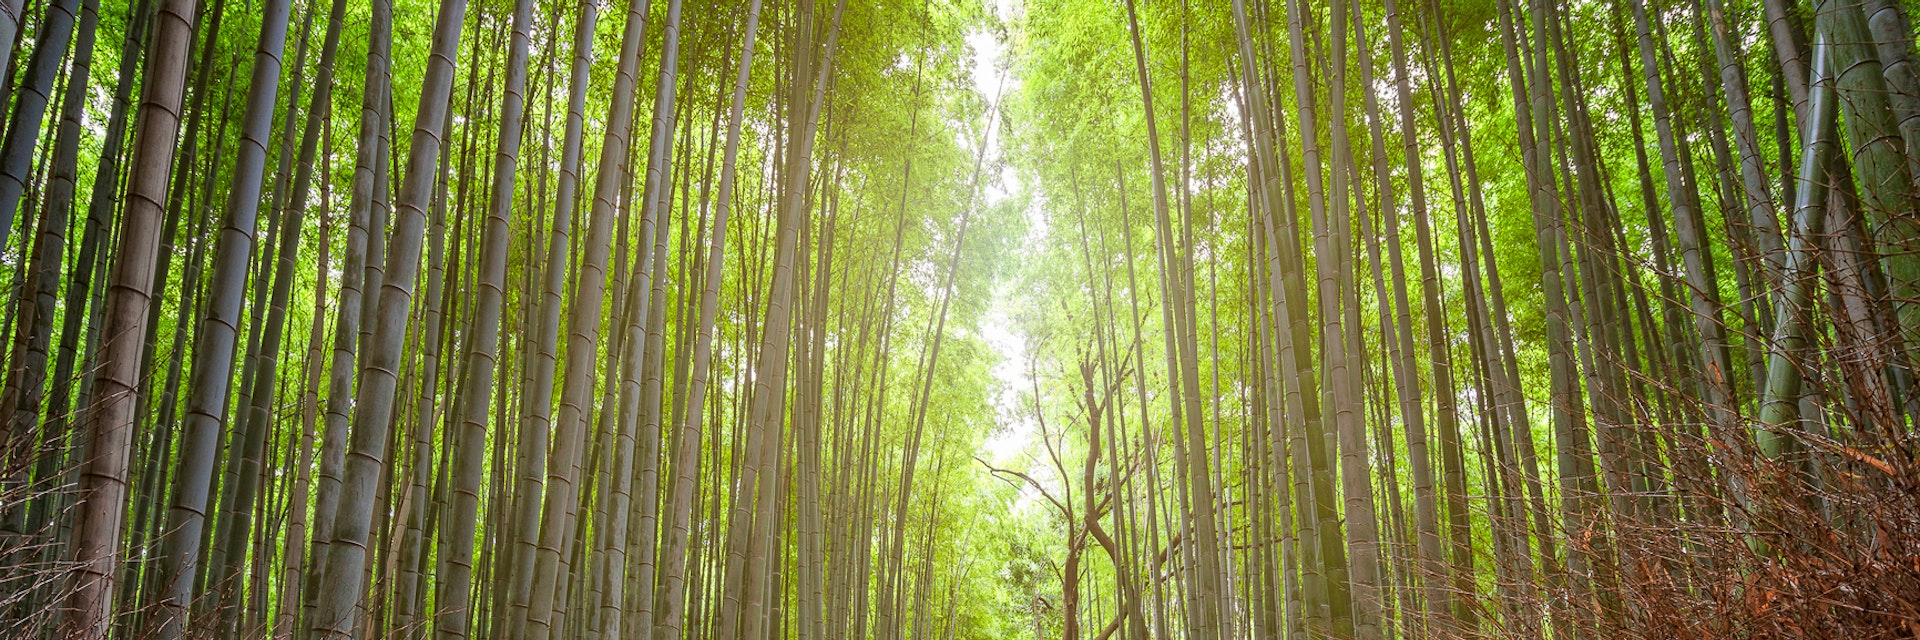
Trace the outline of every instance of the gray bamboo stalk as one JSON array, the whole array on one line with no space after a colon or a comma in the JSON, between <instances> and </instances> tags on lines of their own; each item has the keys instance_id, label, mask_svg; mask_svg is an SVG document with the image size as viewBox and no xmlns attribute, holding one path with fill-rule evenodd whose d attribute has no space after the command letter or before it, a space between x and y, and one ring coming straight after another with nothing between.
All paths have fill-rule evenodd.
<instances>
[{"instance_id":1,"label":"gray bamboo stalk","mask_svg":"<svg viewBox=\"0 0 1920 640\"><path fill-rule=\"evenodd\" d=\"M48 411L45 428L49 433L64 433L75 390L85 385L74 383L74 371L81 352L92 345L82 324L99 311L91 304L105 287L94 287L95 274L100 266L100 247L110 232L107 228L121 193L118 188L95 188L90 195L86 218L82 229L75 270L63 301L64 312L50 391L47 396ZM143 0L135 9L130 28L123 38L116 91L93 183L97 185L118 184L127 138L125 134L133 104L134 90L140 83L133 80L139 71L154 15L151 0Z\"/></svg>"},{"instance_id":2,"label":"gray bamboo stalk","mask_svg":"<svg viewBox=\"0 0 1920 640\"><path fill-rule=\"evenodd\" d=\"M575 277L573 299L569 307L568 354L598 354L601 317L605 301L606 269L613 230L614 201L624 180L640 48L644 41L647 0L629 0L616 79L604 136L585 245L585 253ZM580 496L576 484L586 426L590 420L596 361L593 357L568 357L563 382L563 392L555 426L558 433L546 482L547 497L540 521L539 552L535 563L525 638L543 640L553 632L552 615L562 607L556 602L561 566L577 526L576 507Z\"/></svg>"},{"instance_id":3,"label":"gray bamboo stalk","mask_svg":"<svg viewBox=\"0 0 1920 640\"><path fill-rule=\"evenodd\" d=\"M82 226L76 266L65 295L65 310L54 372L46 398L47 411L42 426L43 432L54 438L68 439L71 401L75 389L84 390L88 377L74 385L74 368L83 340L82 320L97 317L101 287L94 287L94 275L100 267L99 249L107 234L111 207L121 192L116 188L93 189L86 219ZM130 79L137 74L153 10L151 2L143 1L131 8L127 21L129 28L122 40L120 74L103 148L99 154L94 184L117 183L120 175L118 168L126 140L125 132L134 89L139 83ZM152 519L148 517L159 501L157 491L146 491L136 514L134 543L145 544ZM31 527L22 526L19 530L33 530L43 526L46 501L35 501ZM151 438L150 451L171 446L171 429ZM137 592L137 585L129 578L118 590L131 599ZM57 456L41 456L42 469L49 468L59 460ZM18 512L6 515L4 522L11 525L23 518ZM146 465L145 473L158 474L162 465ZM59 193L61 179L57 176L51 193ZM143 482L146 487L161 486L157 482ZM22 396L39 400L39 393ZM95 342L85 340L89 349Z\"/></svg>"},{"instance_id":4,"label":"gray bamboo stalk","mask_svg":"<svg viewBox=\"0 0 1920 640\"><path fill-rule=\"evenodd\" d=\"M649 326L660 311L655 305L657 253L665 251L654 191L664 185L657 176L645 180L637 203L641 216L640 240L631 250L635 257L629 262L624 232L618 261L625 278L622 292L616 294L621 310L612 318L605 401L602 406L600 444L596 464L611 471L602 475L593 518L595 533L590 566L576 582L587 581L588 589L574 600L584 622L575 626L588 638L618 637L628 601L625 580L635 543L631 525L637 514L634 504L636 430L641 429L643 382L647 365ZM622 232L635 206L630 180L621 181ZM666 169L651 162L666 160L662 140L650 135L648 150L649 172ZM671 133L673 115L655 109L650 134ZM656 79L656 98L661 88ZM629 145L638 142L629 136Z\"/></svg>"},{"instance_id":5,"label":"gray bamboo stalk","mask_svg":"<svg viewBox=\"0 0 1920 640\"><path fill-rule=\"evenodd\" d=\"M1170 353L1181 350L1182 357L1170 358L1169 367L1178 367L1180 373L1174 377L1178 382L1184 406L1186 436L1194 456L1186 480L1196 505L1207 505L1193 508L1193 536L1189 541L1198 549L1199 569L1197 593L1193 594L1200 610L1194 614L1194 628L1201 637L1208 637L1224 624L1219 585L1218 535L1214 509L1214 494L1205 454L1204 414L1200 406L1197 365L1191 327L1192 306L1185 292L1190 288L1191 272L1186 273L1186 286L1182 285L1176 246L1168 211L1170 204L1144 42L1134 1L1128 0L1129 30L1147 130L1156 217L1156 235L1163 258L1162 279L1167 294L1163 304L1163 316L1170 316L1173 321L1167 323Z\"/></svg>"},{"instance_id":6,"label":"gray bamboo stalk","mask_svg":"<svg viewBox=\"0 0 1920 640\"><path fill-rule=\"evenodd\" d=\"M466 0L443 0L438 14L396 215L372 343L366 345L367 363L362 368L356 396L353 435L339 507L326 557L318 604L307 625L316 638L348 638L354 636L355 608L365 594L366 570L376 487L386 465L385 451L392 420L398 366L421 257L425 208L431 199L453 72L453 56L457 50L467 8Z\"/></svg>"},{"instance_id":7,"label":"gray bamboo stalk","mask_svg":"<svg viewBox=\"0 0 1920 640\"><path fill-rule=\"evenodd\" d=\"M536 570L535 559L540 544L540 524L548 448L552 430L553 382L561 311L572 242L573 223L576 212L586 93L590 83L594 37L599 8L598 2L582 2L576 24L569 80L569 95L561 160L541 296L538 306L530 391L527 401L529 415L523 422L518 445L518 472L513 509L514 546L507 579L509 609L507 634L516 637L525 635Z\"/></svg>"},{"instance_id":8,"label":"gray bamboo stalk","mask_svg":"<svg viewBox=\"0 0 1920 640\"><path fill-rule=\"evenodd\" d=\"M750 0L746 12L733 95L727 118L727 133L712 219L712 241L705 268L697 329L694 336L686 413L680 415L673 464L675 477L671 486L669 507L671 522L662 555L665 563L654 608L659 620L653 631L653 640L680 640L683 634L690 532L701 439L706 426L707 400L719 291L725 278L722 270L730 210L737 179L736 169L744 110L762 1Z\"/></svg>"},{"instance_id":9,"label":"gray bamboo stalk","mask_svg":"<svg viewBox=\"0 0 1920 640\"><path fill-rule=\"evenodd\" d=\"M47 3L45 14L35 27L36 41L23 78L15 90L18 94L6 132L4 144L0 144L0 246L6 246L24 190L55 80L59 73L74 31L79 0L55 0ZM11 48L12 38L0 40L0 46ZM0 69L8 69L7 61L0 59Z\"/></svg>"},{"instance_id":10,"label":"gray bamboo stalk","mask_svg":"<svg viewBox=\"0 0 1920 640\"><path fill-rule=\"evenodd\" d=\"M159 230L180 119L188 50L197 0L164 0L157 15L135 139L128 186L128 206L120 224L118 252L104 302L104 338L95 360L93 403L87 412L86 444L69 556L74 563L71 588L65 601L64 636L84 640L106 638L111 626L112 597L119 564L120 532L127 496L127 475L136 420L134 410L140 385L137 378L142 356L158 250Z\"/></svg>"},{"instance_id":11,"label":"gray bamboo stalk","mask_svg":"<svg viewBox=\"0 0 1920 640\"><path fill-rule=\"evenodd\" d=\"M332 217L323 203L322 240L319 244L320 254L316 261L317 275L309 341L303 369L302 395L299 404L301 428L298 452L294 459L294 478L288 499L288 522L284 541L280 550L281 562L278 607L270 632L274 640L290 640L295 634L307 566L305 551L310 533L309 516L306 508L312 489L312 470L315 456L314 443L321 410L319 397L321 378L325 373L326 343L327 280L331 262Z\"/></svg>"},{"instance_id":12,"label":"gray bamboo stalk","mask_svg":"<svg viewBox=\"0 0 1920 640\"><path fill-rule=\"evenodd\" d=\"M1811 80L1808 95L1809 128L1796 175L1793 227L1777 299L1773 338L1769 346L1766 384L1760 405L1760 422L1765 429L1757 436L1762 452L1775 458L1791 446L1795 424L1801 419L1800 402L1808 338L1806 324L1815 291L1819 235L1823 232L1830 181L1826 170L1833 165L1832 158L1837 155L1835 90L1831 69L1833 47L1826 41L1830 34L1818 32L1812 50Z\"/></svg>"},{"instance_id":13,"label":"gray bamboo stalk","mask_svg":"<svg viewBox=\"0 0 1920 640\"><path fill-rule=\"evenodd\" d=\"M1467 501L1464 462L1458 422L1443 419L1457 414L1443 411L1438 435L1441 445L1441 458L1446 498L1452 582L1455 594L1454 622L1462 633L1474 631L1478 625L1476 611L1470 605L1475 588L1471 532ZM1429 53L1425 60L1429 76L1444 79L1445 96L1433 102L1436 124L1448 166L1449 187L1459 225L1456 234L1469 285L1477 281L1477 263L1472 258L1472 246L1467 240L1471 226L1464 224L1468 211L1462 183L1470 184L1475 206L1480 204L1478 182L1462 180L1462 172L1477 180L1477 168L1472 161L1470 132L1461 129L1456 153L1455 127L1458 123L1445 106L1461 102L1450 61L1450 43L1443 25L1431 31L1440 31L1439 49L1449 56L1445 74L1432 73L1433 34L1423 33L1422 48ZM1451 390L1451 370L1449 366L1444 386L1436 367L1436 388ZM1436 399L1448 399L1440 408L1452 410L1451 391L1436 393ZM1429 312L1440 307L1430 298ZM1441 323L1429 321L1429 332ZM1500 292L1495 289L1493 298L1500 300ZM1470 318L1470 324L1477 323L1478 318Z\"/></svg>"},{"instance_id":14,"label":"gray bamboo stalk","mask_svg":"<svg viewBox=\"0 0 1920 640\"><path fill-rule=\"evenodd\" d=\"M23 20L24 0L0 0L0 43L5 43L0 48L0 69L12 69L13 45L19 37L19 33ZM0 105L11 102L12 96L10 95L11 85L0 90Z\"/></svg>"},{"instance_id":15,"label":"gray bamboo stalk","mask_svg":"<svg viewBox=\"0 0 1920 640\"><path fill-rule=\"evenodd\" d=\"M1893 124L1903 138L1902 155L1906 156L1908 172L1916 181L1916 187L1920 187L1920 79L1916 73L1913 28L1904 8L1889 0L1863 0L1861 7L1865 14L1866 23L1881 64L1888 91L1887 98L1895 119Z\"/></svg>"},{"instance_id":16,"label":"gray bamboo stalk","mask_svg":"<svg viewBox=\"0 0 1920 640\"><path fill-rule=\"evenodd\" d=\"M1330 135L1332 149L1330 219L1315 224L1316 266L1320 272L1324 363L1332 392L1341 463L1341 479L1352 592L1354 636L1365 640L1381 638L1382 596L1378 526L1371 483L1372 461L1365 423L1364 362L1358 294L1354 273L1357 263L1352 254L1352 155L1346 123L1349 13L1345 0L1334 0L1329 11L1333 29L1331 40L1333 63L1330 88Z\"/></svg>"},{"instance_id":17,"label":"gray bamboo stalk","mask_svg":"<svg viewBox=\"0 0 1920 640\"><path fill-rule=\"evenodd\" d=\"M1297 474L1296 483L1310 488L1310 495L1301 496L1303 504L1312 503L1315 517L1302 520L1302 527L1313 525L1318 558L1319 599L1328 610L1321 616L1327 627L1319 633L1352 634L1353 607L1351 587L1348 580L1348 562L1333 492L1332 463L1326 458L1335 451L1326 444L1325 422L1315 422L1310 418L1302 430L1304 436L1295 439L1296 460L1307 464L1309 474ZM1323 218L1327 199L1322 175L1325 171L1323 157L1318 141L1318 127L1307 57L1304 23L1312 18L1306 5L1290 1L1287 16L1297 113L1300 124L1310 217ZM1296 313L1292 318L1297 323L1304 323L1308 311L1304 286L1298 286L1291 297ZM1296 324L1294 345L1297 355L1310 352L1302 324ZM1303 383L1302 396L1323 397L1322 389L1310 389ZM1330 387L1345 384L1328 373L1326 383ZM1296 265L1302 264L1303 256L1295 250ZM1344 341L1328 341L1343 350ZM1302 377L1310 367L1302 363Z\"/></svg>"},{"instance_id":18,"label":"gray bamboo stalk","mask_svg":"<svg viewBox=\"0 0 1920 640\"><path fill-rule=\"evenodd\" d=\"M41 422L40 414L45 405L49 349L51 345L57 292L63 279L63 260L72 230L79 145L87 99L97 14L97 0L86 0L81 9L78 40L74 52L69 82L64 92L43 210L45 221L40 227L34 250L33 289L21 322L27 335L22 348L26 352L15 356L21 364L10 372L6 396L0 396L0 411L10 414L5 425L11 443L0 454L0 467L22 475L26 472L29 435ZM0 511L0 535L23 535L27 510L17 505ZM10 484L23 481L24 476L12 476L0 481ZM145 6L132 8L140 14L144 16ZM68 316L75 315L74 307L68 306ZM144 21L136 16L134 28Z\"/></svg>"},{"instance_id":19,"label":"gray bamboo stalk","mask_svg":"<svg viewBox=\"0 0 1920 640\"><path fill-rule=\"evenodd\" d=\"M447 286L447 203L452 144L442 145L426 231L426 268L420 283L424 294L418 323L412 323L412 344L405 356L409 361L402 366L415 367L411 360L418 358L417 372L408 376L398 396L409 401L413 409L409 418L406 404L396 400L394 420L404 425L389 445L391 455L404 456L404 465L396 460L389 473L398 477L404 467L404 480L387 488L399 495L400 510L396 512L389 545L382 546L388 555L380 562L383 583L377 596L388 615L389 632L408 639L425 637L424 629L416 623L423 584L420 580L428 514L433 511L427 486L435 465L432 432L441 369L440 358L446 319ZM468 108L473 106L473 91L478 85L477 64L468 67ZM450 107L442 131L451 133L453 125ZM468 62L477 63L477 52ZM481 48L476 37L474 50Z\"/></svg>"},{"instance_id":20,"label":"gray bamboo stalk","mask_svg":"<svg viewBox=\"0 0 1920 640\"><path fill-rule=\"evenodd\" d=\"M512 212L516 171L524 127L524 94L532 16L532 0L518 0L515 4L487 217L484 221L472 337L468 343L457 403L462 413L456 448L452 456L452 509L448 524L440 529L440 548L443 554L434 619L436 636L442 640L465 639L470 634L474 544L490 407L486 399L494 380L511 229L508 223Z\"/></svg>"},{"instance_id":21,"label":"gray bamboo stalk","mask_svg":"<svg viewBox=\"0 0 1920 640\"><path fill-rule=\"evenodd\" d=\"M1781 233L1759 143L1758 133L1753 117L1745 70L1727 18L1724 0L1706 0L1706 9L1716 57L1739 156L1739 169L1749 222L1753 226L1763 259L1762 265L1769 284L1778 287L1785 260Z\"/></svg>"},{"instance_id":22,"label":"gray bamboo stalk","mask_svg":"<svg viewBox=\"0 0 1920 640\"><path fill-rule=\"evenodd\" d=\"M798 118L790 121L791 135L781 197L773 273L755 378L748 415L762 447L756 477L743 598L744 637L761 637L764 633L767 607L765 591L772 582L767 560L777 526L774 507L781 482L782 427L790 350L796 255L799 231L809 226L808 191L812 174L812 159L819 123L832 73L846 0L838 0L819 61L811 61L811 14L800 21L803 47L796 47L796 66L793 84L795 101L811 95L811 101L792 105ZM723 609L721 629L724 634L728 614ZM959 238L964 242L966 225L964 217ZM933 362L930 357L927 374L930 382ZM932 354L939 353L937 337Z\"/></svg>"},{"instance_id":23,"label":"gray bamboo stalk","mask_svg":"<svg viewBox=\"0 0 1920 640\"><path fill-rule=\"evenodd\" d=\"M346 252L335 319L317 482L311 527L312 549L307 558L301 604L303 620L311 620L319 595L319 580L326 567L323 560L330 541L341 492L349 434L349 412L354 396L354 379L363 321L373 306L364 295L379 262L385 230L385 189L388 145L386 108L390 93L389 58L392 28L392 0L374 0L370 3L369 42L357 140L354 176L349 198Z\"/></svg>"},{"instance_id":24,"label":"gray bamboo stalk","mask_svg":"<svg viewBox=\"0 0 1920 640\"><path fill-rule=\"evenodd\" d=\"M1267 284L1274 330L1271 339L1274 368L1282 384L1271 401L1274 412L1272 446L1279 461L1273 472L1283 530L1283 559L1290 583L1297 564L1293 557L1297 546L1310 557L1316 552L1312 529L1295 530L1291 514L1292 506L1287 479L1289 432L1300 433L1302 429L1315 427L1306 414L1309 398L1303 397L1295 352L1292 313L1289 298L1293 283L1283 275L1295 261L1286 253L1294 246L1294 240L1280 241L1280 232L1292 233L1283 223L1293 215L1290 166L1277 160L1273 151L1277 136L1273 130L1285 121L1269 111L1267 95L1254 72L1257 65L1244 2L1235 2L1236 26L1248 97L1255 123L1252 129L1255 165L1263 182L1260 196L1263 242L1268 277ZM1289 598L1288 632L1300 633L1304 617L1318 617L1318 607L1310 604L1324 599L1324 589L1307 588L1300 596L1315 599L1306 603ZM1166 636L1163 611L1156 611L1157 635ZM1299 430L1281 420L1281 415L1303 423ZM1304 506L1313 504L1306 492L1302 492L1300 503ZM1142 402L1142 424L1147 424L1146 403ZM1308 474L1302 473L1295 477L1304 485ZM1317 573L1303 581L1318 584ZM1306 457L1295 459L1296 464L1305 465ZM1312 521L1303 513L1302 523ZM1143 387L1138 395L1145 397Z\"/></svg>"},{"instance_id":25,"label":"gray bamboo stalk","mask_svg":"<svg viewBox=\"0 0 1920 640\"><path fill-rule=\"evenodd\" d=\"M832 282L834 224L841 190L835 186L828 204L828 214L821 226L819 273L814 282L815 291L809 305L806 330L811 342L802 345L802 383L798 397L799 410L796 420L799 429L798 478L800 496L797 516L799 531L799 572L796 596L799 640L820 640L825 638L826 620L822 605L826 558L823 541L820 487L822 441L820 424L825 401L823 393L826 359L827 311ZM836 181L841 177L836 169L828 179Z\"/></svg>"},{"instance_id":26,"label":"gray bamboo stalk","mask_svg":"<svg viewBox=\"0 0 1920 640\"><path fill-rule=\"evenodd\" d=\"M1708 409L1717 427L1723 433L1732 428L1734 419L1731 381L1717 281L1713 277L1709 256L1705 255L1703 229L1698 228L1694 201L1682 190L1688 176L1683 175L1676 145L1674 128L1659 74L1645 0L1636 0L1633 6L1639 37L1642 64L1649 100L1655 119L1668 192L1668 203L1682 249L1682 257L1689 287L1689 305L1693 313L1693 323L1700 340L1700 359Z\"/></svg>"},{"instance_id":27,"label":"gray bamboo stalk","mask_svg":"<svg viewBox=\"0 0 1920 640\"><path fill-rule=\"evenodd\" d=\"M1840 103L1854 179L1873 242L1885 275L1904 339L1909 342L1920 338L1920 218L1920 203L1915 196L1915 186L1890 98L1893 94L1886 81L1880 58L1868 44L1874 41L1864 16L1854 0L1822 0L1815 4L1816 32L1825 32L1835 74L1833 81Z\"/></svg>"},{"instance_id":28,"label":"gray bamboo stalk","mask_svg":"<svg viewBox=\"0 0 1920 640\"><path fill-rule=\"evenodd\" d=\"M290 9L288 0L275 0L264 5L265 14L251 74L247 103L226 210L226 223L219 233L212 268L207 314L197 339L187 402L187 417L166 529L161 537L162 557L159 580L152 583L149 599L160 608L150 622L155 637L168 640L181 637L185 631L202 551L201 544L233 371L236 334L255 237L266 155L265 142L271 131Z\"/></svg>"},{"instance_id":29,"label":"gray bamboo stalk","mask_svg":"<svg viewBox=\"0 0 1920 640\"><path fill-rule=\"evenodd\" d=\"M650 299L629 328L625 344L633 367L638 367L638 385L622 381L622 432L629 432L625 421L636 421L642 450L638 459L639 501L633 531L625 531L628 508L614 508L616 522L610 540L621 551L609 555L609 584L600 614L603 637L614 638L652 633L657 535L662 382L660 369L663 362L667 234L658 230L667 221L673 190L670 183L681 34L681 0L668 0L663 28L660 69L656 81L646 170L641 197L643 238L652 237L650 267L641 270L641 279L650 281L645 293ZM634 568L636 593L630 600L626 595L628 554L639 554ZM634 610L633 633L623 633L624 616L630 601ZM627 412L628 393L638 393L632 400L636 413L630 417Z\"/></svg>"},{"instance_id":30,"label":"gray bamboo stalk","mask_svg":"<svg viewBox=\"0 0 1920 640\"><path fill-rule=\"evenodd\" d=\"M1416 358L1413 331L1393 189L1379 119L1370 116L1376 181L1379 186L1382 225L1393 271L1392 314L1382 304L1382 327L1393 327L1395 334L1387 346L1414 480L1418 566L1413 587L1423 596L1417 612L1404 612L1428 627L1428 633L1443 636L1452 633L1450 595L1441 578L1447 573L1438 531L1438 514ZM1423 173L1414 114L1415 104L1412 94L1396 0L1385 0L1386 28L1393 62L1403 144L1403 162L1407 172L1408 206L1414 213L1424 295L1428 309L1439 309L1440 283L1435 269L1426 207ZM1451 364L1441 314L1429 312L1427 329L1437 387L1443 390L1435 396L1450 395L1441 382L1450 382ZM1442 408L1442 421L1452 421L1451 398L1437 398ZM1369 115L1379 111L1372 92L1365 93ZM1372 84L1363 62L1363 83ZM1362 242L1372 249L1378 244L1368 239Z\"/></svg>"},{"instance_id":31,"label":"gray bamboo stalk","mask_svg":"<svg viewBox=\"0 0 1920 640\"><path fill-rule=\"evenodd\" d=\"M275 402L281 352L301 238L304 228L320 132L326 119L331 116L334 60L338 47L346 0L333 0L311 97L290 196L286 199L286 209L279 213L278 237L271 253L274 259L271 293L264 325L259 327L259 341L252 390L246 396L250 405L236 424L235 432L242 438L234 498L222 520L222 531L216 541L224 541L223 564L214 583L221 593L220 610L229 630L239 621L242 604L241 572L245 563L262 471L265 467L266 441ZM266 276L266 262L262 261L255 282ZM266 110L272 111L270 98Z\"/></svg>"},{"instance_id":32,"label":"gray bamboo stalk","mask_svg":"<svg viewBox=\"0 0 1920 640\"><path fill-rule=\"evenodd\" d=\"M1573 328L1557 239L1561 205L1551 155L1540 146L1551 141L1552 97L1548 79L1529 62L1523 74L1512 3L1503 2L1499 6L1503 48L1526 178L1536 246L1542 268L1540 279L1546 301L1552 423L1557 442L1571 446L1571 435L1584 411L1578 388L1578 362L1574 359ZM1524 535L1529 515L1542 524L1538 540L1540 572L1550 578L1557 574L1557 542L1546 530L1547 514L1531 438L1518 435L1531 433L1524 403L1515 397L1518 381L1501 364L1511 365L1509 333L1502 331L1483 342L1490 378L1508 374L1499 389L1507 394L1506 416L1492 419L1494 434L1487 436L1494 454L1500 461L1501 476L1506 485L1502 518L1510 522L1515 574L1526 577L1517 584L1518 598L1503 603L1521 615L1520 623L1530 630L1540 629L1537 614L1522 608L1540 586L1533 576L1531 560L1532 546ZM1554 606L1551 622L1561 624L1563 607ZM1524 479L1515 479L1516 469L1524 470ZM1489 277L1489 289L1497 288Z\"/></svg>"},{"instance_id":33,"label":"gray bamboo stalk","mask_svg":"<svg viewBox=\"0 0 1920 640\"><path fill-rule=\"evenodd\" d=\"M641 380L647 344L646 323L641 317L654 309L654 287L642 283L643 278L637 277L630 281L618 329L616 362L620 363L620 378L607 384L618 393L618 404L603 409L603 415L612 415L618 423L610 443L611 460L601 499L602 509L596 513L596 526L605 528L597 533L592 581L598 592L587 597L584 616L589 621L587 633L599 637L618 637L626 602L625 581L629 549L629 524L633 515L634 451L642 399ZM642 274L649 273L657 266L651 242L647 242L639 253Z\"/></svg>"}]
</instances>

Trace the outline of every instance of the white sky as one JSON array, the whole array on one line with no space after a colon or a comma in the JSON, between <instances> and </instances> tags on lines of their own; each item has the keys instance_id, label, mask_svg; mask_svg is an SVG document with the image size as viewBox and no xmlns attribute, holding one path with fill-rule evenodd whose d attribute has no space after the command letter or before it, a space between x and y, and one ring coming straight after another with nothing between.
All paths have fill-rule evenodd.
<instances>
[{"instance_id":1,"label":"white sky","mask_svg":"<svg viewBox=\"0 0 1920 640\"><path fill-rule=\"evenodd\" d=\"M991 404L1005 428L983 442L976 455L1000 468L1024 469L1040 457L1041 446L1030 406L1023 406L1020 392L1031 388L1027 373L1028 339L1013 316L1021 301L1012 293L1023 276L1017 271L1005 274L980 325L981 337L1000 358L990 373L996 381ZM983 30L967 34L966 41L973 54L970 74L975 90L988 102L1001 92L1002 100L1020 92L1021 79L1017 76L1006 77L1004 92L1001 87L1003 68L1010 74L1009 45L999 34ZM1004 164L988 175L982 191L988 206L999 205L1022 191L1022 183L1014 166ZM1015 251L1015 263L1024 262L1024 257L1036 254L1047 227L1043 208L1037 199L1026 206L1027 233ZM1020 12L1019 0L991 0L990 6L1000 20L1011 27ZM1036 506L1040 498L1032 489L1022 485L1016 511ZM997 128L987 147L990 159L999 158L1001 138L1007 133ZM1033 475L1045 483L1051 474L1037 473Z\"/></svg>"},{"instance_id":2,"label":"white sky","mask_svg":"<svg viewBox=\"0 0 1920 640\"><path fill-rule=\"evenodd\" d=\"M998 384L994 392L994 409L1003 418L1017 414L1015 389L1020 388L1022 377L1021 366L1025 358L1025 336L1021 335L1009 312L1012 302L1004 285L997 289L981 324L982 337L1001 359L992 372ZM972 52L971 80L977 93L985 100L992 101L997 93L1008 93L1018 82L1018 78L1006 78L1009 91L1001 91L1002 74L1000 68L1008 46L992 31L981 30L967 34L966 41ZM1022 432L1031 430L1014 429L991 438L982 445L981 457L997 465L1005 464L1025 448L1027 439ZM989 177L983 193L989 206L1003 201L1017 183L1007 171ZM996 0L991 7L1002 21L1012 18L1011 0ZM997 136L989 141L989 151L998 155L999 140ZM1018 251L1025 254L1027 247L1023 246Z\"/></svg>"}]
</instances>

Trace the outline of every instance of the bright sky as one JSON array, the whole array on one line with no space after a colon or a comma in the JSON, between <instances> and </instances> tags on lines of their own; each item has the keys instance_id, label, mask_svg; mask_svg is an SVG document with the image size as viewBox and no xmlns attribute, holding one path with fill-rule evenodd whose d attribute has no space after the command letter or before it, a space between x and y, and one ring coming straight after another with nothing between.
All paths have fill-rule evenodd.
<instances>
[{"instance_id":1,"label":"bright sky","mask_svg":"<svg viewBox=\"0 0 1920 640\"><path fill-rule=\"evenodd\" d=\"M991 403L1005 428L985 441L975 455L1001 468L1026 468L1040 450L1038 432L1029 407L1022 407L1020 391L1030 388L1027 369L1027 339L1012 316L1019 302L1010 291L1020 278L1020 273L1006 273L981 322L982 337L1000 358L992 371L996 384ZM1008 43L995 32L980 31L969 34L966 40L973 53L972 83L984 100L992 101L1001 87L1003 69L1011 69ZM1020 178L1012 166L1001 166L982 186L989 207L1003 202L1023 190ZM1042 208L1035 203L1026 207L1027 231L1015 255L1032 255L1043 237L1047 226ZM1019 0L992 0L991 8L1002 22L1011 25L1020 12ZM1029 488L1023 487L1017 509L1029 508L1040 498ZM1004 96L1017 95L1022 79L1014 76L1005 78ZM990 158L999 158L1000 139L1006 132L998 130L989 143ZM1046 482L1044 473L1035 476Z\"/></svg>"},{"instance_id":2,"label":"bright sky","mask_svg":"<svg viewBox=\"0 0 1920 640\"><path fill-rule=\"evenodd\" d=\"M1024 341L1008 312L1010 304L1005 286L996 291L981 326L984 339L1001 358L992 373L999 384L994 393L995 410L1002 416L1009 415L1017 398L1010 392L1018 387L1021 377L1020 365L1024 359ZM1000 69L1007 47L997 34L983 30L967 34L966 41L973 54L971 77L975 89L985 100L992 101L1000 89L1001 75ZM984 444L980 456L996 464L1005 462L1025 446L1024 439L1010 432L992 438ZM1010 195L1009 188L1015 185L1010 175L1003 173L991 177L983 187L988 205L999 203ZM1011 17L1011 0L997 0L992 8L1003 22ZM999 141L996 137L989 142L991 152L998 154ZM1006 78L1010 90L1017 85L1018 78ZM1031 244L1030 237L1023 245Z\"/></svg>"}]
</instances>

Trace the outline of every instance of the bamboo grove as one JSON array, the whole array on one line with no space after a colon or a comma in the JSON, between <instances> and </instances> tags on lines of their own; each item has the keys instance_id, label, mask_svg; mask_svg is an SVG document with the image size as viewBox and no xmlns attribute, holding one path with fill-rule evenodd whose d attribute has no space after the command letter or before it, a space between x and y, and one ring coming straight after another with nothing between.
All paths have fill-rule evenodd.
<instances>
[{"instance_id":1,"label":"bamboo grove","mask_svg":"<svg viewBox=\"0 0 1920 640\"><path fill-rule=\"evenodd\" d=\"M212 0L0 0L0 328L0 636L11 638L473 638L698 640L1048 638L1901 638L1920 630L1920 381L1920 75L1908 0Z\"/></svg>"}]
</instances>

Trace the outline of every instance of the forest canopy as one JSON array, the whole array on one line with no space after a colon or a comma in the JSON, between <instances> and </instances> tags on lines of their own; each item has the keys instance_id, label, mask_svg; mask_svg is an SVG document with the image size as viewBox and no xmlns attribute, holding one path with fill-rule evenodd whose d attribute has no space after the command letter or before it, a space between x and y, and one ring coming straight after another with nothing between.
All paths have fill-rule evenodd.
<instances>
[{"instance_id":1,"label":"forest canopy","mask_svg":"<svg viewBox=\"0 0 1920 640\"><path fill-rule=\"evenodd\" d=\"M192 638L645 640L1911 638L1920 624L1920 209L1920 74L1907 0L0 0L0 637L95 640Z\"/></svg>"}]
</instances>

